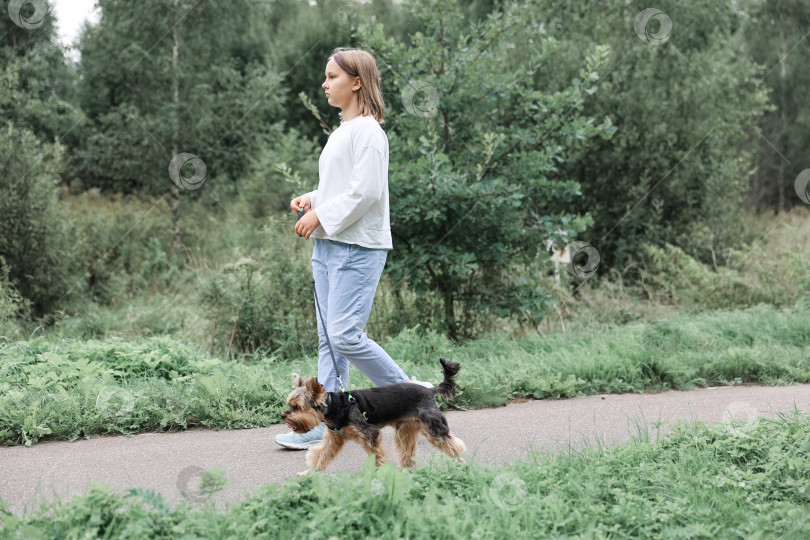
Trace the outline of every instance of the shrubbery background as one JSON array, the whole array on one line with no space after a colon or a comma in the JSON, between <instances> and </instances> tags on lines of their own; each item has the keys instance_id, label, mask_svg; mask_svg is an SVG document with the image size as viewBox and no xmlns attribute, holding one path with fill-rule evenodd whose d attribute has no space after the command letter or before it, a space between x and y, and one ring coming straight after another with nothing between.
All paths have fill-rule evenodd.
<instances>
[{"instance_id":1,"label":"shrubbery background","mask_svg":"<svg viewBox=\"0 0 810 540\"><path fill-rule=\"evenodd\" d=\"M317 158L338 116L324 101L320 85L327 56L337 44L364 47L378 60L387 108L385 125L391 148L390 181L394 241L368 330L378 340L412 329L424 338L434 332L456 342L492 335L511 337L654 318L667 310L737 309L762 303L789 308L809 295L807 208L792 184L806 162L810 118L801 95L810 70L804 62L810 43L802 38L810 10L803 2L662 2L657 6L674 24L664 44L644 43L633 26L644 5L620 0L585 6L535 0L501 3L442 0L401 3L276 2L272 4L152 1L133 5L100 0L101 21L80 35L81 62L69 62L56 42L52 19L33 31L0 19L0 148L0 243L0 338L5 343L42 336L80 339L168 335L226 360L239 356L293 358L314 354L317 342L309 266L310 245L294 235L287 202L293 194L317 185ZM591 243L602 258L597 273L583 282L549 262L549 243L561 247L575 240ZM206 164L209 174L200 190L177 189L166 174L169 161L180 152L196 153ZM210 26L222 29L213 35L196 30ZM406 99L417 84L426 91Z\"/></svg>"}]
</instances>

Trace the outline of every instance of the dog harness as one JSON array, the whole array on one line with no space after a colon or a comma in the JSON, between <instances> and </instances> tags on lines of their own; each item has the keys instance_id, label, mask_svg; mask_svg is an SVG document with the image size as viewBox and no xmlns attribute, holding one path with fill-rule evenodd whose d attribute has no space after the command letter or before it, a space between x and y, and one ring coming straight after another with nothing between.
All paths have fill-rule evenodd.
<instances>
[{"instance_id":1,"label":"dog harness","mask_svg":"<svg viewBox=\"0 0 810 540\"><path fill-rule=\"evenodd\" d=\"M368 421L368 416L366 411L364 411L356 399L346 390L341 390L341 392L347 394L349 405L349 411L352 406L356 406L361 413L364 419ZM331 393L327 393L326 406L326 411L331 407L332 401ZM348 436L338 428L329 428L332 432L338 433L344 436Z\"/></svg>"}]
</instances>

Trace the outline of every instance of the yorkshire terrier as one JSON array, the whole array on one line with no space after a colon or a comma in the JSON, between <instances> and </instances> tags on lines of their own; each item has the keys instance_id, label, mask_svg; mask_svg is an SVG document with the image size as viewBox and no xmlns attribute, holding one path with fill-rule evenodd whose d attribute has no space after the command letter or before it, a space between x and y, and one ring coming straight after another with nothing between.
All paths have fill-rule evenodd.
<instances>
[{"instance_id":1,"label":"yorkshire terrier","mask_svg":"<svg viewBox=\"0 0 810 540\"><path fill-rule=\"evenodd\" d=\"M307 451L306 460L308 467L323 471L337 456L347 440L352 440L360 444L368 455L376 454L376 466L383 465L388 455L381 434L381 427L394 426L397 464L400 468L413 466L418 443L418 434L424 434L429 442L449 456L464 461L459 455L467 449L464 442L450 433L446 418L437 405L435 398L436 393L449 401L459 389L453 379L460 369L460 364L440 359L445 380L433 389L409 382L344 392L327 392L314 376L305 380L295 373L292 376L294 388L287 398L288 408L280 416L296 432L307 432L323 421L327 428L321 443Z\"/></svg>"}]
</instances>

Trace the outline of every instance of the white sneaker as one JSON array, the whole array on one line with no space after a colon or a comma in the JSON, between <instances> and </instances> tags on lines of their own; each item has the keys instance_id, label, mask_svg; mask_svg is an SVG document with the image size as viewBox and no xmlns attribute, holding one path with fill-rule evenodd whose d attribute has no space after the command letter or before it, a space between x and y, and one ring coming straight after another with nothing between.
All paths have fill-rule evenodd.
<instances>
[{"instance_id":1,"label":"white sneaker","mask_svg":"<svg viewBox=\"0 0 810 540\"><path fill-rule=\"evenodd\" d=\"M418 384L427 388L433 388L433 384L432 384L428 382L419 381L414 377L409 378L409 382L413 383Z\"/></svg>"},{"instance_id":2,"label":"white sneaker","mask_svg":"<svg viewBox=\"0 0 810 540\"><path fill-rule=\"evenodd\" d=\"M308 432L300 434L294 432L292 433L280 434L275 436L275 442L280 445L287 448L299 450L303 450L315 446L321 442L325 431L325 426L320 424Z\"/></svg>"}]
</instances>

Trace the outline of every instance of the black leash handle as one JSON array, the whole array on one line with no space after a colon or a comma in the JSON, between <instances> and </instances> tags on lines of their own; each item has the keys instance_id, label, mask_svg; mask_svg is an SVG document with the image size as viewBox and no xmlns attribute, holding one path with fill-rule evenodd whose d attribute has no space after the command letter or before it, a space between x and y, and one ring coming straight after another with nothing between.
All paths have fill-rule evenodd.
<instances>
[{"instance_id":1,"label":"black leash handle","mask_svg":"<svg viewBox=\"0 0 810 540\"><path fill-rule=\"evenodd\" d=\"M343 382L338 369L330 340L329 340L327 328L324 320L322 310L317 295L317 290L315 284L315 280L313 277L312 281L313 289L315 296L316 310L319 314L322 326L329 350L337 378L340 385L340 390L345 393L347 390Z\"/></svg>"}]
</instances>

